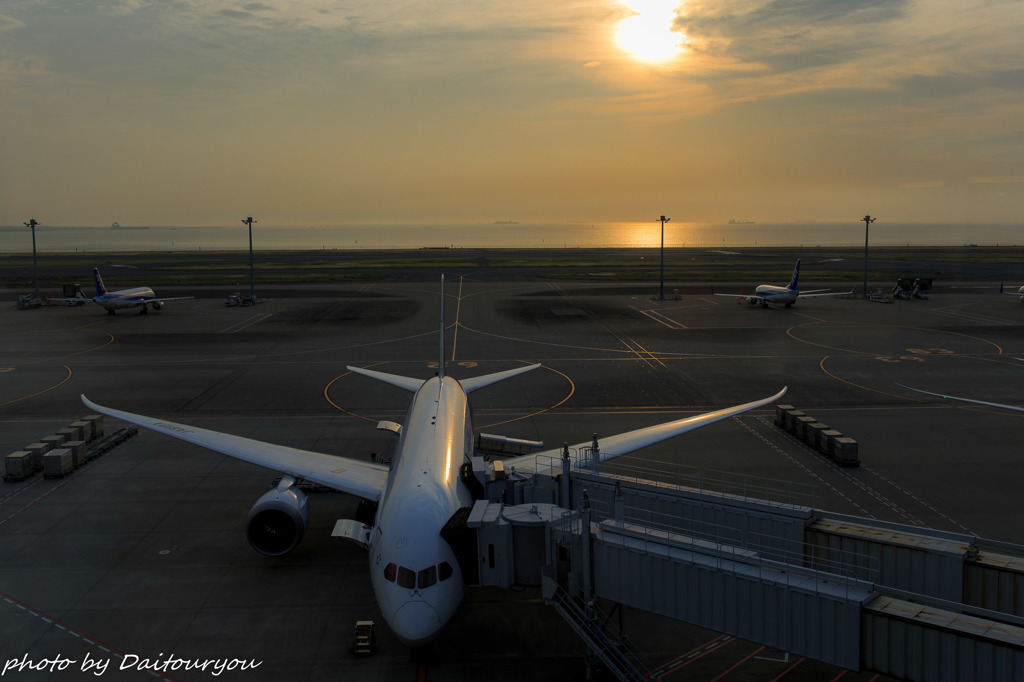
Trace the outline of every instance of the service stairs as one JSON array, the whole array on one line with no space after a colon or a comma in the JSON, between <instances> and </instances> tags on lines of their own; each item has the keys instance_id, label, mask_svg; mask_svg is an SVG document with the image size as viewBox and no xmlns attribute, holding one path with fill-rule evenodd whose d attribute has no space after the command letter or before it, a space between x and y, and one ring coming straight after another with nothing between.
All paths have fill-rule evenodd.
<instances>
[{"instance_id":1,"label":"service stairs","mask_svg":"<svg viewBox=\"0 0 1024 682\"><path fill-rule=\"evenodd\" d=\"M578 598L573 598L549 575L542 578L543 593L546 603L551 604L554 608L586 644L593 656L600 660L606 669L614 674L617 679L632 682L639 682L648 679L649 666L633 648L623 632L615 633L608 627L610 620L592 601L585 604Z\"/></svg>"},{"instance_id":2,"label":"service stairs","mask_svg":"<svg viewBox=\"0 0 1024 682\"><path fill-rule=\"evenodd\" d=\"M572 462L555 463L524 475L486 481L486 498L476 501L466 524L476 532L480 585L541 585L546 601L560 613L607 669L623 680L643 679L647 667L604 628L594 628L587 603L606 600L858 671L871 671L903 679L941 682L962 680L1024 682L1024 547L964 535L823 512L798 502L804 492L772 488L743 477L742 485L724 484L721 476L704 472L684 482L596 471Z\"/></svg>"}]
</instances>

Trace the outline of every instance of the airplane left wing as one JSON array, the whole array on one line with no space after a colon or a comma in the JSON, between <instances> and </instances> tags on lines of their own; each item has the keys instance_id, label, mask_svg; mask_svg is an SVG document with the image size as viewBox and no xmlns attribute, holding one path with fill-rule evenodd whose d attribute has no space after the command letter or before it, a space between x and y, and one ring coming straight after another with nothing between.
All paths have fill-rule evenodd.
<instances>
[{"instance_id":1,"label":"airplane left wing","mask_svg":"<svg viewBox=\"0 0 1024 682\"><path fill-rule=\"evenodd\" d=\"M619 456L661 441L765 405L781 398L788 389L784 387L781 391L770 397L702 414L635 430L608 437L599 437L598 441L602 461ZM503 459L503 464L507 472L512 466L518 471L532 473L538 459L557 460L561 457L562 448L557 448L527 455ZM590 440L570 446L570 452L591 446Z\"/></svg>"},{"instance_id":2,"label":"airplane left wing","mask_svg":"<svg viewBox=\"0 0 1024 682\"><path fill-rule=\"evenodd\" d=\"M368 500L377 501L386 484L389 468L385 465L277 445L113 409L98 405L82 395L82 402L91 409L118 419L234 457L269 469L324 485Z\"/></svg>"}]
</instances>

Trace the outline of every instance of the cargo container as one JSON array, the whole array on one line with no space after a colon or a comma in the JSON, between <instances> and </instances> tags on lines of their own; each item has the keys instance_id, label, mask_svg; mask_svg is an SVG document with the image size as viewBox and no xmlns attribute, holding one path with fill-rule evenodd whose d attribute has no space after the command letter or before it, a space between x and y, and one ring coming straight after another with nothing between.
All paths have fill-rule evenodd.
<instances>
[{"instance_id":1,"label":"cargo container","mask_svg":"<svg viewBox=\"0 0 1024 682\"><path fill-rule=\"evenodd\" d=\"M85 441L79 440L72 440L66 442L63 447L69 450L72 455L72 462L74 467L78 467L84 464L86 455L86 445Z\"/></svg>"},{"instance_id":2,"label":"cargo container","mask_svg":"<svg viewBox=\"0 0 1024 682\"><path fill-rule=\"evenodd\" d=\"M42 456L52 449L52 445L50 443L38 442L27 444L23 449L29 452L32 454L32 463L33 471L39 471L42 467Z\"/></svg>"},{"instance_id":3,"label":"cargo container","mask_svg":"<svg viewBox=\"0 0 1024 682\"><path fill-rule=\"evenodd\" d=\"M69 449L65 448L59 448L48 453L43 456L43 472L44 478L50 479L57 478L62 478L73 471L73 458Z\"/></svg>"},{"instance_id":4,"label":"cargo container","mask_svg":"<svg viewBox=\"0 0 1024 682\"><path fill-rule=\"evenodd\" d=\"M76 428L81 429L82 435L81 440L90 441L95 437L93 430L93 425L91 422L80 420L70 424L70 428Z\"/></svg>"},{"instance_id":5,"label":"cargo container","mask_svg":"<svg viewBox=\"0 0 1024 682\"><path fill-rule=\"evenodd\" d=\"M35 471L32 466L32 461L33 453L24 450L15 452L8 454L5 458L5 471L4 480L10 482L20 481L32 475Z\"/></svg>"},{"instance_id":6,"label":"cargo container","mask_svg":"<svg viewBox=\"0 0 1024 682\"><path fill-rule=\"evenodd\" d=\"M92 424L92 437L102 436L104 433L104 419L103 415L95 414L85 416L82 420Z\"/></svg>"},{"instance_id":7,"label":"cargo container","mask_svg":"<svg viewBox=\"0 0 1024 682\"><path fill-rule=\"evenodd\" d=\"M848 467L854 467L859 466L858 442L850 437L840 437L835 439L835 451L834 458L841 466Z\"/></svg>"}]
</instances>

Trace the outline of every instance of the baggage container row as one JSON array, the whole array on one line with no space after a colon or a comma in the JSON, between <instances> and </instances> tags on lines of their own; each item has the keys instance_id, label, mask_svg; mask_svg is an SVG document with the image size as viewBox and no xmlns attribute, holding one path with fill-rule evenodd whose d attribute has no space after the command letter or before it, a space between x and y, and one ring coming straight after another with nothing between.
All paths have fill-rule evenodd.
<instances>
[{"instance_id":1,"label":"baggage container row","mask_svg":"<svg viewBox=\"0 0 1024 682\"><path fill-rule=\"evenodd\" d=\"M776 405L775 424L817 451L833 460L841 466L850 467L860 466L858 442L790 405Z\"/></svg>"},{"instance_id":2,"label":"baggage container row","mask_svg":"<svg viewBox=\"0 0 1024 682\"><path fill-rule=\"evenodd\" d=\"M99 448L89 446L104 435L104 419L102 415L90 415L80 420L73 422L68 426L25 446L22 450L16 451L7 455L4 460L4 482L20 482L42 470L45 478L60 478L99 454Z\"/></svg>"}]
</instances>

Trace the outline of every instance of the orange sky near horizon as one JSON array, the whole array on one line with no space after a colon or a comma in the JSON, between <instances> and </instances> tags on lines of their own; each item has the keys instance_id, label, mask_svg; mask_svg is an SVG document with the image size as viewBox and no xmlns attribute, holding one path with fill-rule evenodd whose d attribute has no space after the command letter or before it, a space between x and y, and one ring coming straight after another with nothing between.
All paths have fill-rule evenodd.
<instances>
[{"instance_id":1,"label":"orange sky near horizon","mask_svg":"<svg viewBox=\"0 0 1024 682\"><path fill-rule=\"evenodd\" d=\"M724 221L737 216L763 221L838 220L873 212L898 221L1020 221L1024 204L1024 48L1017 34L1024 15L1021 3L883 0L848 3L814 0L783 4L760 0L645 0L550 3L448 3L267 0L263 2L112 0L68 4L54 0L13 0L0 9L0 117L0 224L19 225L33 215L52 224L231 224L242 211L272 224L522 220L628 221L663 212L688 221Z\"/></svg>"}]
</instances>

